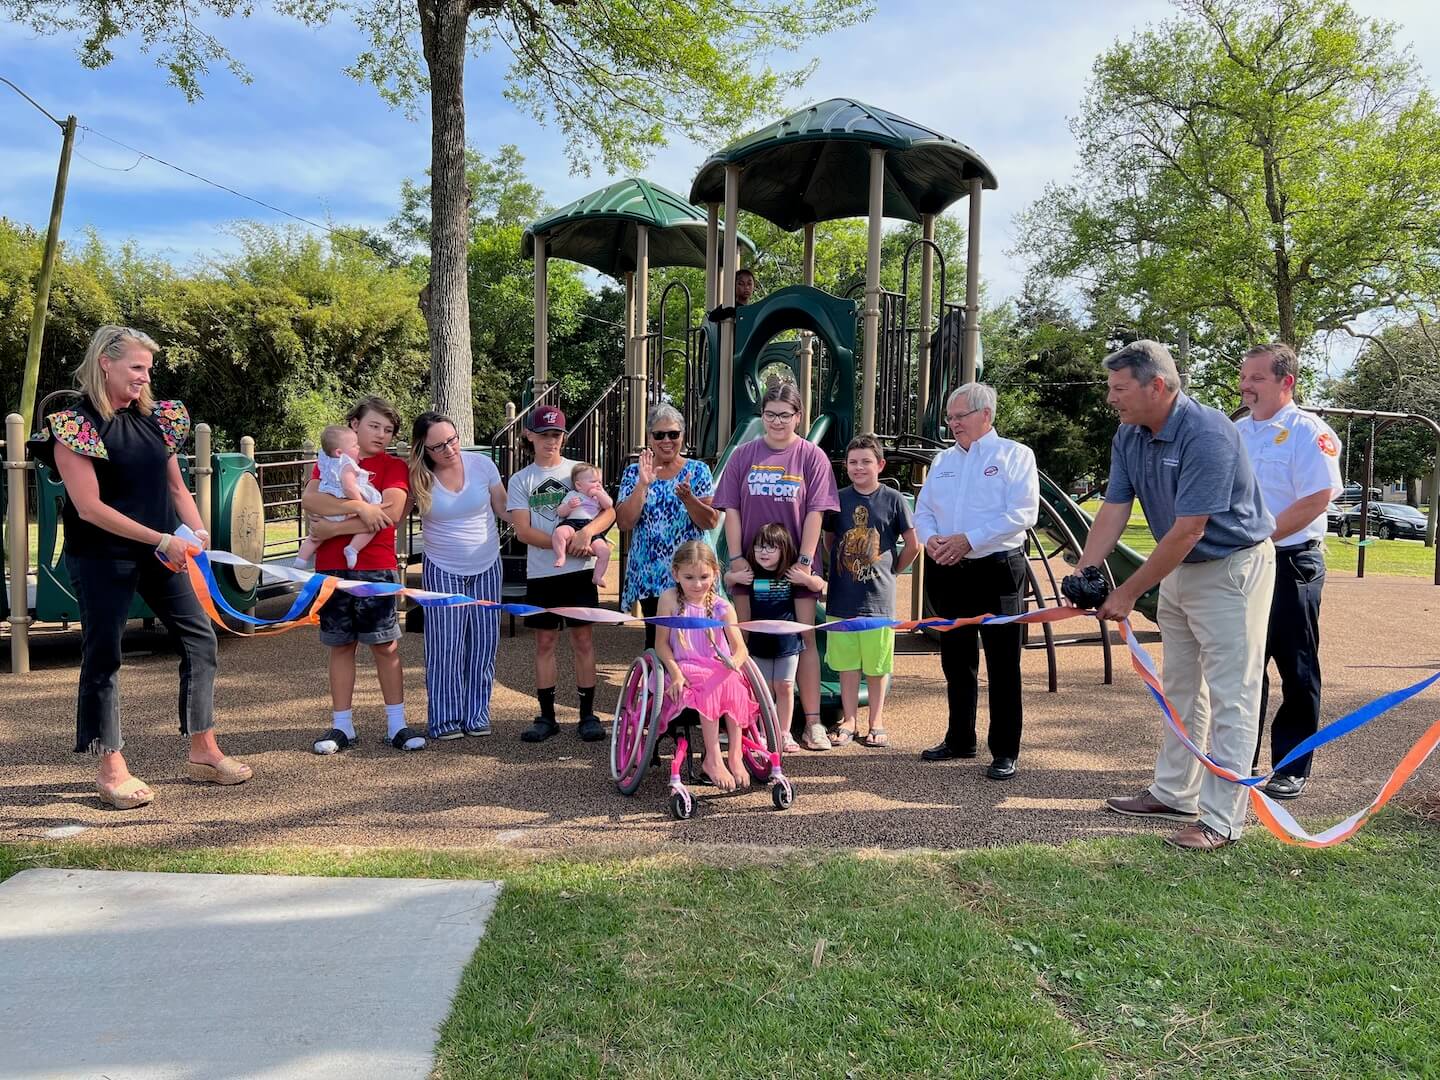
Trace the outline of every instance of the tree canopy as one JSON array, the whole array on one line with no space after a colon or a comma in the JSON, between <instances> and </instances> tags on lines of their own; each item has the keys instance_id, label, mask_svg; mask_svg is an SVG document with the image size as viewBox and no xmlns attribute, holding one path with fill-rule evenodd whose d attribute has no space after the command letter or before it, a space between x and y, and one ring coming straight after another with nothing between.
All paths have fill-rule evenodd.
<instances>
[{"instance_id":1,"label":"tree canopy","mask_svg":"<svg viewBox=\"0 0 1440 1080\"><path fill-rule=\"evenodd\" d=\"M1361 17L1344 0L1179 0L1180 17L1116 43L1096 60L1079 115L1072 123L1081 159L1073 182L1051 186L1025 216L1020 246L1043 274L1080 283L1118 318L1174 342L1184 328L1197 343L1214 342L1226 353L1237 343L1278 338L1303 348L1320 330L1364 334L1362 317L1410 317L1440 300L1434 256L1440 231L1440 115L1394 25Z\"/></svg>"}]
</instances>

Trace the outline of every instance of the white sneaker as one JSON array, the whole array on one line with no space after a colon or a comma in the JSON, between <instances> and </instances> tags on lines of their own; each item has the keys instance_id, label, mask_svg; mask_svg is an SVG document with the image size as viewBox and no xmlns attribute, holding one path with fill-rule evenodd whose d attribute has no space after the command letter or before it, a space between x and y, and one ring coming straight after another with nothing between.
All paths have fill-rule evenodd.
<instances>
[{"instance_id":1,"label":"white sneaker","mask_svg":"<svg viewBox=\"0 0 1440 1080\"><path fill-rule=\"evenodd\" d=\"M826 751L832 749L832 745L824 727L820 722L816 721L806 726L802 743L805 749L815 751Z\"/></svg>"}]
</instances>

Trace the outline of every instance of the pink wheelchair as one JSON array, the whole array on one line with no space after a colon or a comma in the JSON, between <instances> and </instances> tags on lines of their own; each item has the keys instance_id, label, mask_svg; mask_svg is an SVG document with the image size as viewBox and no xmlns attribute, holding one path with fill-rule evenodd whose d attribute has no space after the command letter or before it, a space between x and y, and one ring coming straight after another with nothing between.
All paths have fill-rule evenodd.
<instances>
[{"instance_id":1,"label":"pink wheelchair","mask_svg":"<svg viewBox=\"0 0 1440 1080\"><path fill-rule=\"evenodd\" d=\"M633 662L624 679L611 733L611 775L623 795L630 796L638 790L650 766L659 764L658 747L663 736L672 738L675 747L670 764L670 811L677 821L692 817L697 802L685 782L704 783L697 756L702 744L698 729L701 719L692 709L683 711L669 722L662 721L667 673L654 650L647 650ZM743 761L755 784L770 784L772 801L777 810L787 810L795 800L795 787L782 771L780 729L773 699L754 662L747 659L743 670L760 710L759 719L743 731Z\"/></svg>"}]
</instances>

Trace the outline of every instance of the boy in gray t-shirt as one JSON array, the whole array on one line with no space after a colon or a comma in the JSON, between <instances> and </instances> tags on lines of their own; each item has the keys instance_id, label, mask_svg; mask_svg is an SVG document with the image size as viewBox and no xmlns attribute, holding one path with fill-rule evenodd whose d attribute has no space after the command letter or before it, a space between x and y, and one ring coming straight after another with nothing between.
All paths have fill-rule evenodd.
<instances>
[{"instance_id":1,"label":"boy in gray t-shirt","mask_svg":"<svg viewBox=\"0 0 1440 1080\"><path fill-rule=\"evenodd\" d=\"M568 557L557 567L551 538L555 528L563 520L558 507L572 491L571 475L576 463L561 454L567 420L561 410L553 406L539 406L528 418L525 435L535 451L535 462L512 475L507 486L507 510L517 538L527 546L527 603L539 608L599 606L598 589L592 575L595 560L590 547L595 539L605 534L614 520L614 509L605 509L571 537ZM541 742L559 732L554 706L557 678L556 650L560 631L569 627L580 712L579 735L588 742L605 738L604 726L594 713L596 670L591 624L546 612L527 617L526 622L535 632L536 693L541 712L521 736L524 741Z\"/></svg>"},{"instance_id":2,"label":"boy in gray t-shirt","mask_svg":"<svg viewBox=\"0 0 1440 1080\"><path fill-rule=\"evenodd\" d=\"M839 490L840 511L825 515L826 544L830 555L826 612L828 621L866 616L894 618L896 575L907 569L920 552L909 505L898 491L878 483L885 464L878 440L864 434L853 439L847 448L846 471L853 485ZM856 736L860 675L865 673L869 690L869 730L860 742L871 747L888 746L888 734L883 721L883 708L893 664L894 629L886 627L867 631L831 633L826 638L826 660L840 676L843 719L831 741L842 745ZM896 547L903 541L897 558Z\"/></svg>"}]
</instances>

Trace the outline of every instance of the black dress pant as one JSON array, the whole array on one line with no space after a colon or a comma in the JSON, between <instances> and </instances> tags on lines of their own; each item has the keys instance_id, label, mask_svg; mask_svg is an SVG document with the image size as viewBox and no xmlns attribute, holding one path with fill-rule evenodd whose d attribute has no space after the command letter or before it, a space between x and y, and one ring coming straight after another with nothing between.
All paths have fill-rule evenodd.
<instances>
[{"instance_id":1,"label":"black dress pant","mask_svg":"<svg viewBox=\"0 0 1440 1080\"><path fill-rule=\"evenodd\" d=\"M947 682L949 718L945 742L954 752L969 753L977 748L976 718L978 694L979 650L983 644L986 661L990 718L987 744L992 757L1018 757L1023 723L1021 684L1022 626L1014 625L948 630L940 634L942 668ZM1027 561L1021 549L1006 553L966 560L952 566L942 566L926 555L925 590L933 614L949 618L1022 613Z\"/></svg>"},{"instance_id":2,"label":"black dress pant","mask_svg":"<svg viewBox=\"0 0 1440 1080\"><path fill-rule=\"evenodd\" d=\"M181 734L197 734L214 727L214 689L217 665L216 635L185 574L172 572L150 554L135 560L67 555L66 565L80 610L82 642L78 696L76 751L92 753L122 750L124 743L121 726L118 678L122 658L121 641L136 592L176 639L180 653L178 715Z\"/></svg>"},{"instance_id":3,"label":"black dress pant","mask_svg":"<svg viewBox=\"0 0 1440 1080\"><path fill-rule=\"evenodd\" d=\"M1277 550L1275 582L1266 643L1266 665L1260 700L1260 720L1253 766L1259 766L1270 687L1269 664L1273 660L1280 677L1282 698L1271 726L1271 764L1279 761L1320 726L1321 676L1318 653L1320 604L1326 573L1323 551L1318 543ZM1286 775L1308 777L1312 767L1312 754L1306 754L1283 768Z\"/></svg>"}]
</instances>

